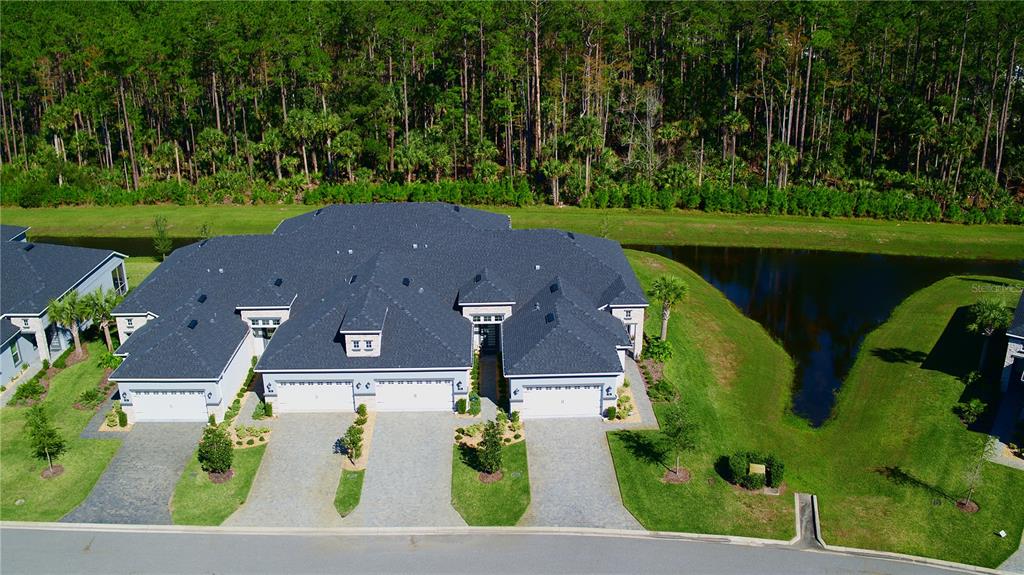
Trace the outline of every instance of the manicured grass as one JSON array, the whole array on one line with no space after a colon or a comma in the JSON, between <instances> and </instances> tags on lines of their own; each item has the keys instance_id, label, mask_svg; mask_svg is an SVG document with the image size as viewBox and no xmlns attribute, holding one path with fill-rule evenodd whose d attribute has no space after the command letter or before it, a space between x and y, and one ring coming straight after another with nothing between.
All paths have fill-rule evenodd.
<instances>
[{"instance_id":1,"label":"manicured grass","mask_svg":"<svg viewBox=\"0 0 1024 575\"><path fill-rule=\"evenodd\" d=\"M974 464L984 436L965 429L951 411L965 389L959 378L976 367L982 339L964 333L962 308L991 293L1016 302L1019 292L1001 290L1000 278L948 278L916 293L900 305L886 324L869 334L839 396L836 413L822 429L814 430L788 413L793 376L791 360L759 325L742 315L728 300L686 267L655 255L628 251L628 256L645 286L662 273L683 277L691 288L687 298L672 315L669 337L676 353L666 367L666 377L680 388L682 400L702 427L699 449L684 456L683 462L697 478L685 486L662 486L658 464L643 461L650 449L626 436L609 434L624 503L647 527L776 537L784 533L776 505L791 506L791 498L758 497L705 481L718 475L712 467L717 458L743 448L773 452L784 458L788 490L818 494L825 540L829 543L914 554L994 567L1017 548L1024 523L1024 473L989 463L983 464L984 479L975 496L982 510L972 515L957 511L952 502L967 492L963 474ZM647 333L657 333L660 308L654 303L648 315ZM1001 528L1010 533L1005 540L992 535Z\"/></svg>"},{"instance_id":2,"label":"manicured grass","mask_svg":"<svg viewBox=\"0 0 1024 575\"><path fill-rule=\"evenodd\" d=\"M97 386L104 369L96 366L96 359L103 348L102 342L89 342L90 357L65 369L53 379L43 405L67 443L67 453L56 462L66 469L60 476L45 481L40 475L46 464L32 456L29 443L23 432L24 418L27 408L6 407L0 408L0 520L55 521L71 511L84 500L121 445L121 439L83 439L79 436L95 412L75 410L72 406L82 392ZM23 505L15 505L18 500L24 500Z\"/></svg>"},{"instance_id":3,"label":"manicured grass","mask_svg":"<svg viewBox=\"0 0 1024 575\"><path fill-rule=\"evenodd\" d=\"M155 257L139 256L133 256L124 261L128 278L129 285L132 289L137 286L156 269L160 262Z\"/></svg>"},{"instance_id":4,"label":"manicured grass","mask_svg":"<svg viewBox=\"0 0 1024 575\"><path fill-rule=\"evenodd\" d=\"M950 257L1008 259L1024 259L1024 230L1020 226L990 225L980 226L812 217L710 214L701 212L648 210L561 208L541 205L523 208L495 207L482 208L511 215L514 228L552 227L608 237L629 244L697 245L775 247ZM53 236L151 237L153 220L158 214L167 217L171 236L196 238L202 225L208 224L215 234L266 233L272 231L282 219L310 211L317 206L293 205L228 206L189 206L158 205L121 207L3 208L3 223L32 226L31 234Z\"/></svg>"},{"instance_id":5,"label":"manicured grass","mask_svg":"<svg viewBox=\"0 0 1024 575\"><path fill-rule=\"evenodd\" d=\"M339 514L344 517L350 514L359 504L361 497L361 493L365 472L365 470L343 470L336 493L334 504Z\"/></svg>"},{"instance_id":6,"label":"manicured grass","mask_svg":"<svg viewBox=\"0 0 1024 575\"><path fill-rule=\"evenodd\" d=\"M229 481L219 484L213 483L206 472L202 470L194 452L175 488L171 503L172 519L175 524L192 525L219 525L240 507L246 500L266 449L266 444L255 447L235 450L233 463L234 475Z\"/></svg>"},{"instance_id":7,"label":"manicured grass","mask_svg":"<svg viewBox=\"0 0 1024 575\"><path fill-rule=\"evenodd\" d=\"M522 441L505 447L503 454L502 468L503 478L498 482L486 484L478 480L479 472L466 463L458 445L453 448L452 505L467 523L472 526L506 526L515 525L525 512L530 502L530 489L528 473L526 443Z\"/></svg>"}]
</instances>

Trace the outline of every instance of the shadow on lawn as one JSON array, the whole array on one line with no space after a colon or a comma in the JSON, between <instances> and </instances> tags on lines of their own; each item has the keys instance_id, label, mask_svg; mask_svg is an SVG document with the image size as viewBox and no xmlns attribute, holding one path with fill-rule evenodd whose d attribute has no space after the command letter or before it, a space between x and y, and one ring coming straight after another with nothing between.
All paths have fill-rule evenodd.
<instances>
[{"instance_id":1,"label":"shadow on lawn","mask_svg":"<svg viewBox=\"0 0 1024 575\"><path fill-rule=\"evenodd\" d=\"M472 469L479 472L483 472L483 470L479 458L479 453L476 448L460 443L458 447L461 461L466 465Z\"/></svg>"},{"instance_id":2,"label":"shadow on lawn","mask_svg":"<svg viewBox=\"0 0 1024 575\"><path fill-rule=\"evenodd\" d=\"M920 367L924 369L942 372L957 378L962 378L977 366L983 342L980 337L969 333L966 328L970 320L968 306L961 306L953 314L936 343Z\"/></svg>"},{"instance_id":3,"label":"shadow on lawn","mask_svg":"<svg viewBox=\"0 0 1024 575\"><path fill-rule=\"evenodd\" d=\"M910 473L897 466L887 466L874 469L873 471L884 477L897 486L922 489L936 497L955 502L956 498L940 488L915 477Z\"/></svg>"},{"instance_id":4,"label":"shadow on lawn","mask_svg":"<svg viewBox=\"0 0 1024 575\"><path fill-rule=\"evenodd\" d=\"M871 350L871 354L885 362L892 363L921 364L929 357L925 352L912 350L902 347L895 347L893 348L875 348Z\"/></svg>"},{"instance_id":5,"label":"shadow on lawn","mask_svg":"<svg viewBox=\"0 0 1024 575\"><path fill-rule=\"evenodd\" d=\"M651 438L651 434L634 431L623 430L616 433L617 437L622 441L624 446L630 453L635 458L647 464L656 464L669 469L665 463L665 459L668 453L668 448L661 443Z\"/></svg>"}]
</instances>

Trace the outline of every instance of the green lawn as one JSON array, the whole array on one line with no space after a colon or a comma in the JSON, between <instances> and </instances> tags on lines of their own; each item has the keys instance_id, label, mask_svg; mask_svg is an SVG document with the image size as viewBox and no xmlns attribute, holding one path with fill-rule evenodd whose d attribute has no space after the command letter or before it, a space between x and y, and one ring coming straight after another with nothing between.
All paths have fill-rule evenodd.
<instances>
[{"instance_id":1,"label":"green lawn","mask_svg":"<svg viewBox=\"0 0 1024 575\"><path fill-rule=\"evenodd\" d=\"M104 369L96 366L96 359L103 348L102 342L88 342L90 357L64 370L55 377L43 405L67 442L68 452L57 462L65 468L64 474L46 481L39 476L46 463L32 457L29 444L23 433L25 408L7 407L0 408L0 520L56 521L79 505L85 498L121 445L121 439L114 437L102 440L78 438L95 412L75 410L72 406L81 392L97 386ZM16 505L17 500L24 500L24 504Z\"/></svg>"},{"instance_id":2,"label":"green lawn","mask_svg":"<svg viewBox=\"0 0 1024 575\"><path fill-rule=\"evenodd\" d=\"M609 434L624 503L649 528L779 537L792 532L782 519L781 506L792 507L790 497L772 498L728 491L712 468L718 457L740 449L771 451L785 459L788 489L818 494L825 540L829 543L922 555L994 567L1016 549L1024 522L1024 473L991 464L983 464L984 480L976 495L982 510L972 516L956 510L951 501L966 493L963 475L980 447L983 436L966 430L950 411L965 389L958 377L975 367L982 341L964 334L960 307L976 302L998 278L948 278L915 294L898 307L889 321L865 338L862 351L841 391L835 416L818 431L788 413L793 375L792 361L760 326L742 315L724 296L682 265L649 253L627 252L644 285L663 273L683 277L692 289L670 321L670 337L676 354L666 367L666 376L680 387L682 400L701 424L702 436L698 450L685 456L684 463L697 478L685 486L661 485L659 464L646 462L652 450L642 439L654 433L627 436ZM655 303L648 318L647 333L657 333L659 310ZM1010 533L1005 540L992 535L1001 528ZM1017 293L1004 291L1008 303Z\"/></svg>"},{"instance_id":3,"label":"green lawn","mask_svg":"<svg viewBox=\"0 0 1024 575\"><path fill-rule=\"evenodd\" d=\"M195 454L191 458L176 486L171 503L172 519L175 524L188 525L219 525L243 504L246 500L266 449L266 445L242 449L235 449L233 462L234 476L229 481L219 484L213 483L202 469Z\"/></svg>"},{"instance_id":4,"label":"green lawn","mask_svg":"<svg viewBox=\"0 0 1024 575\"><path fill-rule=\"evenodd\" d=\"M526 443L522 441L505 447L503 451L502 471L504 476L500 481L489 484L482 483L478 478L479 472L465 462L459 446L453 447L452 505L469 526L508 526L515 525L525 512L530 502L530 490L527 461Z\"/></svg>"},{"instance_id":5,"label":"green lawn","mask_svg":"<svg viewBox=\"0 0 1024 575\"><path fill-rule=\"evenodd\" d=\"M361 497L361 493L365 472L365 470L343 470L336 493L334 504L339 514L344 517L351 513L359 504Z\"/></svg>"},{"instance_id":6,"label":"green lawn","mask_svg":"<svg viewBox=\"0 0 1024 575\"><path fill-rule=\"evenodd\" d=\"M1019 226L983 226L809 217L713 214L686 211L562 208L541 205L523 208L491 207L483 208L510 215L516 228L552 227L609 237L627 244L656 244L773 247L972 258L1024 259L1024 229ZM159 214L167 218L171 236L196 237L201 226L207 224L217 234L268 233L283 219L309 211L317 206L293 205L229 206L221 205L203 206L148 205L124 207L3 208L3 223L32 226L31 234L55 236L151 237L154 218Z\"/></svg>"},{"instance_id":7,"label":"green lawn","mask_svg":"<svg viewBox=\"0 0 1024 575\"><path fill-rule=\"evenodd\" d=\"M133 288L137 286L156 269L160 262L155 257L139 256L134 256L129 258L125 261L125 265L128 278L129 286Z\"/></svg>"}]
</instances>

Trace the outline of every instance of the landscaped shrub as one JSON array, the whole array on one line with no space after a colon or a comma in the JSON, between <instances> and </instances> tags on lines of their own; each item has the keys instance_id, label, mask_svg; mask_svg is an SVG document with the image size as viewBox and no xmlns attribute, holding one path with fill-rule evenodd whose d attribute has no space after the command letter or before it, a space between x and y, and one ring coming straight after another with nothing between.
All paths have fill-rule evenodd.
<instances>
[{"instance_id":1,"label":"landscaped shrub","mask_svg":"<svg viewBox=\"0 0 1024 575\"><path fill-rule=\"evenodd\" d=\"M748 489L755 490L767 486L773 488L777 488L783 483L785 470L784 463L773 454L764 454L753 452L739 452L728 456L729 481ZM751 463L765 465L767 472L763 475L749 472L749 467Z\"/></svg>"},{"instance_id":2,"label":"landscaped shrub","mask_svg":"<svg viewBox=\"0 0 1024 575\"><path fill-rule=\"evenodd\" d=\"M481 402L480 397L475 391L471 391L469 395L469 407L468 414L475 416L481 413Z\"/></svg>"},{"instance_id":3,"label":"landscaped shrub","mask_svg":"<svg viewBox=\"0 0 1024 575\"><path fill-rule=\"evenodd\" d=\"M480 467L480 471L491 474L498 472L502 464L502 431L500 426L494 421L490 421L486 423L483 432L483 436L478 448L478 459Z\"/></svg>"},{"instance_id":4,"label":"landscaped shrub","mask_svg":"<svg viewBox=\"0 0 1024 575\"><path fill-rule=\"evenodd\" d=\"M103 400L102 394L95 387L82 392L77 399L76 403L83 408L93 408L100 404Z\"/></svg>"},{"instance_id":5,"label":"landscaped shrub","mask_svg":"<svg viewBox=\"0 0 1024 575\"><path fill-rule=\"evenodd\" d=\"M368 417L366 416L358 416L355 421L354 424L361 427L365 425L368 421Z\"/></svg>"},{"instance_id":6,"label":"landscaped shrub","mask_svg":"<svg viewBox=\"0 0 1024 575\"><path fill-rule=\"evenodd\" d=\"M68 357L74 348L69 348L62 353L53 363L52 366L56 369L64 369L66 366L66 362Z\"/></svg>"},{"instance_id":7,"label":"landscaped shrub","mask_svg":"<svg viewBox=\"0 0 1024 575\"><path fill-rule=\"evenodd\" d=\"M765 464L767 468L766 483L770 488L778 488L782 483L784 479L785 469L784 463L774 455L768 454L765 459Z\"/></svg>"},{"instance_id":8,"label":"landscaped shrub","mask_svg":"<svg viewBox=\"0 0 1024 575\"><path fill-rule=\"evenodd\" d=\"M356 409L356 413L361 417L367 417L368 413L368 410L366 404L359 404Z\"/></svg>"},{"instance_id":9,"label":"landscaped shrub","mask_svg":"<svg viewBox=\"0 0 1024 575\"><path fill-rule=\"evenodd\" d=\"M356 425L351 425L346 431L344 435L339 441L345 452L352 463L361 457L363 445L363 428Z\"/></svg>"},{"instance_id":10,"label":"landscaped shrub","mask_svg":"<svg viewBox=\"0 0 1024 575\"><path fill-rule=\"evenodd\" d=\"M605 417L610 420L616 419L617 410L615 406L609 406L605 411Z\"/></svg>"},{"instance_id":11,"label":"landscaped shrub","mask_svg":"<svg viewBox=\"0 0 1024 575\"><path fill-rule=\"evenodd\" d=\"M461 398L456 401L456 409L459 414L465 414L467 409L467 401L465 398Z\"/></svg>"},{"instance_id":12,"label":"landscaped shrub","mask_svg":"<svg viewBox=\"0 0 1024 575\"><path fill-rule=\"evenodd\" d=\"M664 378L661 378L652 385L648 387L648 394L650 399L655 402L667 402L674 401L677 395L677 391L674 385Z\"/></svg>"},{"instance_id":13,"label":"landscaped shrub","mask_svg":"<svg viewBox=\"0 0 1024 575\"><path fill-rule=\"evenodd\" d=\"M119 427L127 427L128 423L127 413L122 410L118 410L117 413L118 423Z\"/></svg>"},{"instance_id":14,"label":"landscaped shrub","mask_svg":"<svg viewBox=\"0 0 1024 575\"><path fill-rule=\"evenodd\" d=\"M249 438L246 442L246 445L254 445L255 441L253 438Z\"/></svg>"},{"instance_id":15,"label":"landscaped shrub","mask_svg":"<svg viewBox=\"0 0 1024 575\"><path fill-rule=\"evenodd\" d=\"M268 402L265 402L265 413L266 417L272 417L273 415L273 404Z\"/></svg>"},{"instance_id":16,"label":"landscaped shrub","mask_svg":"<svg viewBox=\"0 0 1024 575\"><path fill-rule=\"evenodd\" d=\"M953 409L964 425L972 425L982 415L987 407L987 404L978 398L974 398L967 402L960 402L956 404Z\"/></svg>"},{"instance_id":17,"label":"landscaped shrub","mask_svg":"<svg viewBox=\"0 0 1024 575\"><path fill-rule=\"evenodd\" d=\"M211 413L208 418L208 424L212 426L217 424L216 423L216 415Z\"/></svg>"},{"instance_id":18,"label":"landscaped shrub","mask_svg":"<svg viewBox=\"0 0 1024 575\"><path fill-rule=\"evenodd\" d=\"M738 483L741 487L751 490L755 490L763 488L765 485L766 479L765 475L758 474L748 474L741 477Z\"/></svg>"},{"instance_id":19,"label":"landscaped shrub","mask_svg":"<svg viewBox=\"0 0 1024 575\"><path fill-rule=\"evenodd\" d=\"M17 405L36 400L42 396L46 390L40 381L43 371L27 381L22 383L15 391L12 397L11 403Z\"/></svg>"},{"instance_id":20,"label":"landscaped shrub","mask_svg":"<svg viewBox=\"0 0 1024 575\"><path fill-rule=\"evenodd\" d=\"M205 428L198 448L197 457L202 469L210 473L225 473L230 469L233 462L233 448L229 437L223 428L216 426L210 426Z\"/></svg>"},{"instance_id":21,"label":"landscaped shrub","mask_svg":"<svg viewBox=\"0 0 1024 575\"><path fill-rule=\"evenodd\" d=\"M656 338L650 338L645 344L642 354L643 358L663 363L672 357L673 350L669 341Z\"/></svg>"},{"instance_id":22,"label":"landscaped shrub","mask_svg":"<svg viewBox=\"0 0 1024 575\"><path fill-rule=\"evenodd\" d=\"M517 411L512 411L510 414L510 421L514 424L519 423L520 419L520 413Z\"/></svg>"},{"instance_id":23,"label":"landscaped shrub","mask_svg":"<svg viewBox=\"0 0 1024 575\"><path fill-rule=\"evenodd\" d=\"M266 407L264 402L257 402L252 414L252 418L258 420L263 419L266 415Z\"/></svg>"}]
</instances>

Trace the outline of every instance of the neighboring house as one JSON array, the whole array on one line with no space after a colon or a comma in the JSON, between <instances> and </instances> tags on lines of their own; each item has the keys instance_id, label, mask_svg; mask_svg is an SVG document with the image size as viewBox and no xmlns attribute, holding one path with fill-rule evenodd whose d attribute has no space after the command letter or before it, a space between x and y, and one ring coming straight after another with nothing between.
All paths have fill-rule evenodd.
<instances>
[{"instance_id":1,"label":"neighboring house","mask_svg":"<svg viewBox=\"0 0 1024 575\"><path fill-rule=\"evenodd\" d=\"M1011 325L1006 331L1008 342L1002 375L1002 390L1007 391L1011 383L1024 385L1024 292L1022 292L1021 297L1016 309Z\"/></svg>"},{"instance_id":2,"label":"neighboring house","mask_svg":"<svg viewBox=\"0 0 1024 575\"><path fill-rule=\"evenodd\" d=\"M48 244L36 244L28 242L25 236L26 228L3 225L0 230L3 239L0 243L0 382L5 384L19 375L23 367L54 359L70 345L71 334L65 327L52 323L47 316L47 308L51 300L59 299L74 289L81 295L101 289L127 293L127 286L123 255L113 251Z\"/></svg>"},{"instance_id":3,"label":"neighboring house","mask_svg":"<svg viewBox=\"0 0 1024 575\"><path fill-rule=\"evenodd\" d=\"M210 413L222 418L253 361L262 378L265 398L278 412L352 411L360 402L377 411L451 411L457 400L468 397L474 352L502 354L503 372L510 382L512 408L526 417L596 416L615 403L627 353L639 356L647 301L617 242L553 230L512 230L507 216L444 204L334 205L283 221L271 235L218 237L177 249L115 311L119 333L129 335L117 352L126 359L110 378L119 384L122 402L132 421L206 420Z\"/></svg>"}]
</instances>

